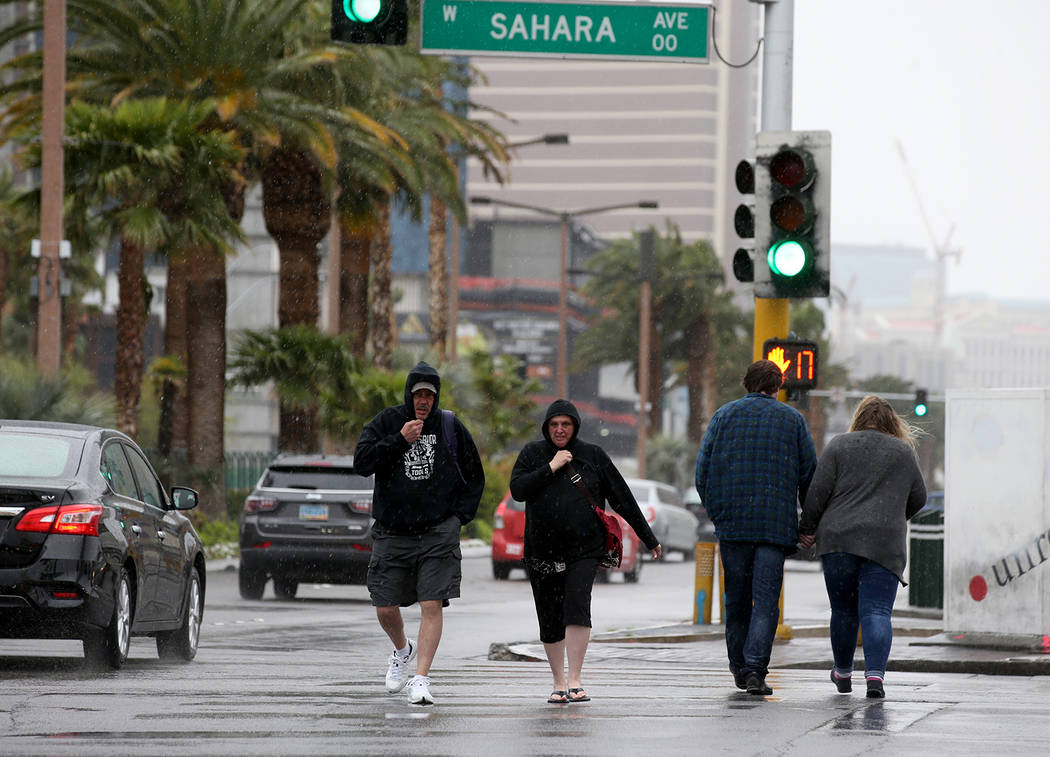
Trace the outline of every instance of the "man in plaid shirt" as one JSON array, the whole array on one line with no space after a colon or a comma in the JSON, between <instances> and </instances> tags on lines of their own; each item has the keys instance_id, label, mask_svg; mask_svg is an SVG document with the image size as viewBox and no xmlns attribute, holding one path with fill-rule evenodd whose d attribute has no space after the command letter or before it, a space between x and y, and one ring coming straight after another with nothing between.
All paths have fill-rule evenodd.
<instances>
[{"instance_id":1,"label":"man in plaid shirt","mask_svg":"<svg viewBox=\"0 0 1050 757\"><path fill-rule=\"evenodd\" d=\"M726 599L725 633L730 668L737 687L757 696L773 693L765 680L777 625L785 556L797 550L799 501L803 501L816 466L816 453L804 419L798 411L775 398L784 380L780 366L766 359L750 364L742 381L748 394L719 408L708 425L696 463L695 484L704 506L715 527L720 544Z\"/></svg>"}]
</instances>

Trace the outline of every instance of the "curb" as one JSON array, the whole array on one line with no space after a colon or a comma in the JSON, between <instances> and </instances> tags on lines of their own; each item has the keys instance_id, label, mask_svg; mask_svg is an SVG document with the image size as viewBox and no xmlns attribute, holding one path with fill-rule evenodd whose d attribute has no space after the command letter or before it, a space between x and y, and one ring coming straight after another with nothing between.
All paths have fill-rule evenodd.
<instances>
[{"instance_id":1,"label":"curb","mask_svg":"<svg viewBox=\"0 0 1050 757\"><path fill-rule=\"evenodd\" d=\"M701 625L686 624L679 626L664 626L648 628L640 628L594 634L590 640L594 643L683 643L724 639L724 628L721 624ZM776 638L774 644L786 643L792 639L815 638L827 638L829 634L827 623L813 624L791 625L790 636ZM925 637L932 637L943 634L941 627L901 626L893 627L894 636ZM1015 646L1009 649L1022 649Z\"/></svg>"}]
</instances>

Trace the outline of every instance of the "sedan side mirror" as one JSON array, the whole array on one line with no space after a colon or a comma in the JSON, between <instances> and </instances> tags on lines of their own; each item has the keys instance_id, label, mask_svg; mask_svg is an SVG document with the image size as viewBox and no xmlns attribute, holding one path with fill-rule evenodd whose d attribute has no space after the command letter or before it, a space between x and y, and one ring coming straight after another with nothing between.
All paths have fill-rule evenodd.
<instances>
[{"instance_id":1,"label":"sedan side mirror","mask_svg":"<svg viewBox=\"0 0 1050 757\"><path fill-rule=\"evenodd\" d=\"M190 488L181 486L173 486L171 492L171 499L175 510L191 510L197 506L199 496L198 492Z\"/></svg>"}]
</instances>

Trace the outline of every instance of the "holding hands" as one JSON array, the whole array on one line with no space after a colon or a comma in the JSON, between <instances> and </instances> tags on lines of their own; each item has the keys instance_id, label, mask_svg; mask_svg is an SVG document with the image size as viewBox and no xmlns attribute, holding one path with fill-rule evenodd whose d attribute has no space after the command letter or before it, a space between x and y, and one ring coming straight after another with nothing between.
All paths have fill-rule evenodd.
<instances>
[{"instance_id":1,"label":"holding hands","mask_svg":"<svg viewBox=\"0 0 1050 757\"><path fill-rule=\"evenodd\" d=\"M807 549L811 547L815 544L815 534L799 534L798 545L803 549Z\"/></svg>"}]
</instances>

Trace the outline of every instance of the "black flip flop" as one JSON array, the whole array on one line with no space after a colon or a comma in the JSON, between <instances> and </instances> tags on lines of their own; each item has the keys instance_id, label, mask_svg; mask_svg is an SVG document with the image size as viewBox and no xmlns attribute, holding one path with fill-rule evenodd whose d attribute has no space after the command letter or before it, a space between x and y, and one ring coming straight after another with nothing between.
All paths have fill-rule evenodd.
<instances>
[{"instance_id":1,"label":"black flip flop","mask_svg":"<svg viewBox=\"0 0 1050 757\"><path fill-rule=\"evenodd\" d=\"M590 701L590 697L586 693L585 689L581 688L570 688L568 694L568 701L573 703L578 702L585 702ZM582 694L582 696L572 696L575 694Z\"/></svg>"},{"instance_id":2,"label":"black flip flop","mask_svg":"<svg viewBox=\"0 0 1050 757\"><path fill-rule=\"evenodd\" d=\"M567 692L563 690L555 690L549 695L547 702L550 704L566 704L570 701ZM556 698L558 697L564 697L562 698Z\"/></svg>"}]
</instances>

